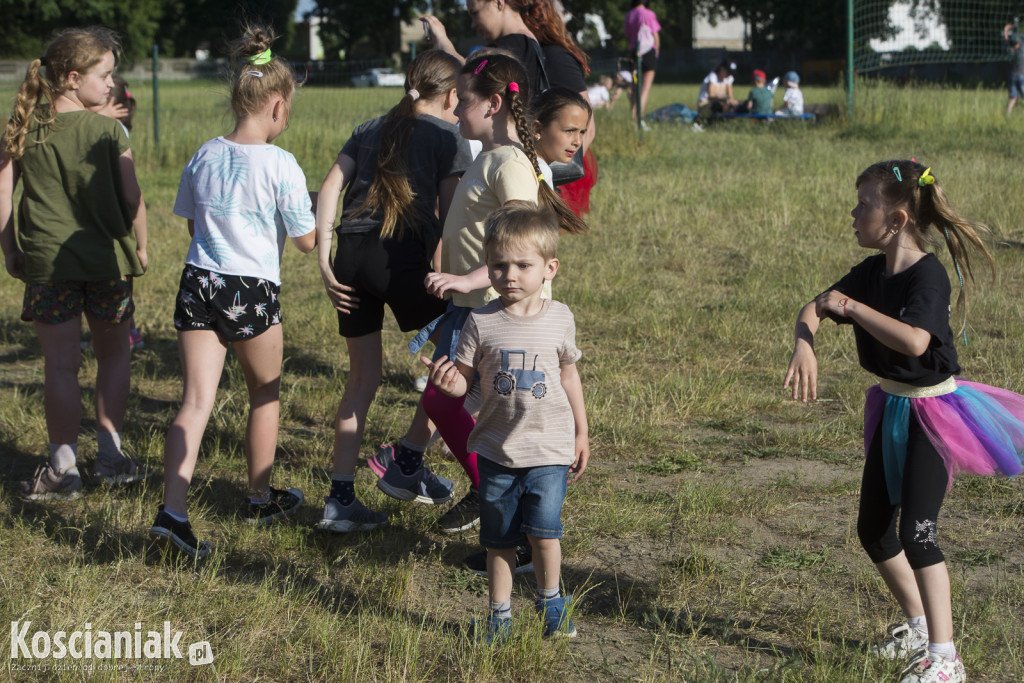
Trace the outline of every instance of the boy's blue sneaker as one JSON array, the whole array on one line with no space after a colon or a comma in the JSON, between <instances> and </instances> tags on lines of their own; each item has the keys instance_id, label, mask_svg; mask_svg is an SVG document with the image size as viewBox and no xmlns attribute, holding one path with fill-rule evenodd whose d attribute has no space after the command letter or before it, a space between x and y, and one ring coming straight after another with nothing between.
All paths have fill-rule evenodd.
<instances>
[{"instance_id":1,"label":"boy's blue sneaker","mask_svg":"<svg viewBox=\"0 0 1024 683\"><path fill-rule=\"evenodd\" d=\"M502 619L490 614L486 620L482 622L472 619L470 623L471 627L474 631L476 639L485 641L488 646L502 646L511 638L513 627L512 619L508 618Z\"/></svg>"},{"instance_id":2,"label":"boy's blue sneaker","mask_svg":"<svg viewBox=\"0 0 1024 683\"><path fill-rule=\"evenodd\" d=\"M454 484L450 480L436 475L424 466L409 476L404 474L396 461L392 460L388 464L386 472L377 482L377 487L386 494L397 499L407 501L414 501L426 504L439 505L449 501L453 495Z\"/></svg>"},{"instance_id":3,"label":"boy's blue sneaker","mask_svg":"<svg viewBox=\"0 0 1024 683\"><path fill-rule=\"evenodd\" d=\"M577 632L571 619L567 613L571 604L572 596L569 595L552 599L536 599L535 605L543 621L543 637L554 636L572 638L577 636Z\"/></svg>"},{"instance_id":4,"label":"boy's blue sneaker","mask_svg":"<svg viewBox=\"0 0 1024 683\"><path fill-rule=\"evenodd\" d=\"M362 531L371 530L388 524L387 514L370 510L357 499L347 506L343 505L334 497L326 496L321 520L316 524L316 528L320 530L338 533L346 533L352 531Z\"/></svg>"}]
</instances>

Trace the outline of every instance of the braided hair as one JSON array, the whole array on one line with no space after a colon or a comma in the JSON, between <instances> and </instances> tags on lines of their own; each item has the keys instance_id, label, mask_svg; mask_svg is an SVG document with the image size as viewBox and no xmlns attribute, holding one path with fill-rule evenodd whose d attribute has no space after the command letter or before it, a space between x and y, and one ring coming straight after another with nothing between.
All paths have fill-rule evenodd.
<instances>
[{"instance_id":1,"label":"braided hair","mask_svg":"<svg viewBox=\"0 0 1024 683\"><path fill-rule=\"evenodd\" d=\"M532 118L529 111L530 91L527 74L521 62L510 55L493 51L468 59L460 74L469 76L468 85L470 91L483 98L499 95L508 103L508 110L512 117L518 138L538 177L538 204L553 211L557 217L560 229L572 234L588 232L587 224L568 208L558 195L544 182L540 180L541 173L531 131Z\"/></svg>"}]
</instances>

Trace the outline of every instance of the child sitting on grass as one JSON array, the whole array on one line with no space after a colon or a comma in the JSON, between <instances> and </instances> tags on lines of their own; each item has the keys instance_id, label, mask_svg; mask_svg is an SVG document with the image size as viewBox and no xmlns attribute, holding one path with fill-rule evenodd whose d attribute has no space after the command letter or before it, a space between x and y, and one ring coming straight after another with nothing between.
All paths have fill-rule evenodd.
<instances>
[{"instance_id":1,"label":"child sitting on grass","mask_svg":"<svg viewBox=\"0 0 1024 683\"><path fill-rule=\"evenodd\" d=\"M489 279L500 297L471 312L459 338L454 362L443 355L434 362L421 358L430 368L430 380L441 393L457 398L465 395L479 372L482 403L479 418L469 438L468 450L476 453L480 477L480 542L487 550L490 614L484 627L487 643L501 643L511 635L511 596L516 547L522 544L524 534L533 547L538 612L542 615L544 635L576 636L576 630L567 612L572 596L561 596L559 585L562 527L560 518L567 482L575 481L586 468L589 457L588 425L576 363L581 355L575 344L574 316L564 304L541 298L543 286L557 274L558 220L552 211L524 201L514 201L491 213L486 222L484 248Z\"/></svg>"},{"instance_id":2,"label":"child sitting on grass","mask_svg":"<svg viewBox=\"0 0 1024 683\"><path fill-rule=\"evenodd\" d=\"M766 85L767 79L764 70L757 69L753 71L752 78L754 86L750 92L746 101L741 110L753 115L770 115L772 111L773 92Z\"/></svg>"},{"instance_id":3,"label":"child sitting on grass","mask_svg":"<svg viewBox=\"0 0 1024 683\"><path fill-rule=\"evenodd\" d=\"M799 87L800 77L795 71L789 71L784 75L783 80L786 89L783 96L784 108L775 112L777 116L792 117L802 117L804 113L804 100L802 92Z\"/></svg>"}]
</instances>

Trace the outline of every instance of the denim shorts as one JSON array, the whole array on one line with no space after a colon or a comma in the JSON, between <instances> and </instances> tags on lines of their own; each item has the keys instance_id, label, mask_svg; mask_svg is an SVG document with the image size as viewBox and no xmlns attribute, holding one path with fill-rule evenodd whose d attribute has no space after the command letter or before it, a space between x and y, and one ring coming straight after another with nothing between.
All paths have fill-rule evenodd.
<instances>
[{"instance_id":1,"label":"denim shorts","mask_svg":"<svg viewBox=\"0 0 1024 683\"><path fill-rule=\"evenodd\" d=\"M1024 74L1012 75L1009 78L1009 97L1014 99L1024 97Z\"/></svg>"},{"instance_id":2,"label":"denim shorts","mask_svg":"<svg viewBox=\"0 0 1024 683\"><path fill-rule=\"evenodd\" d=\"M133 279L129 276L101 281L65 281L26 285L21 319L27 322L33 321L46 324L60 324L80 316L83 312L103 322L118 324L131 318L134 313L133 290Z\"/></svg>"},{"instance_id":3,"label":"denim shorts","mask_svg":"<svg viewBox=\"0 0 1024 683\"><path fill-rule=\"evenodd\" d=\"M486 548L499 549L512 548L522 543L524 533L540 538L560 539L564 534L560 518L566 492L568 465L557 465L521 468L507 468L480 456L477 461L480 475L480 543Z\"/></svg>"}]
</instances>

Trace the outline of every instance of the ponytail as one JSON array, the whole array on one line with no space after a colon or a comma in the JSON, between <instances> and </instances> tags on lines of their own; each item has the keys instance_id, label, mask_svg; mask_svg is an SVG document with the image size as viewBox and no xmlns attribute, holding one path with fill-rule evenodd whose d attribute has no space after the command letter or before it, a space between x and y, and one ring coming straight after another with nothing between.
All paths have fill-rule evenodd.
<instances>
[{"instance_id":1,"label":"ponytail","mask_svg":"<svg viewBox=\"0 0 1024 683\"><path fill-rule=\"evenodd\" d=\"M30 127L34 124L42 126L52 123L56 116L53 105L57 97L69 88L68 77L73 71L83 74L102 60L105 54L112 51L116 62L120 53L120 43L115 33L103 27L94 27L83 29L72 29L59 33L48 46L44 57L35 59L30 62L25 78L18 90L12 115L5 127L3 137L3 152L11 160L20 159L25 150L25 138ZM49 106L41 107L44 100Z\"/></svg>"},{"instance_id":2,"label":"ponytail","mask_svg":"<svg viewBox=\"0 0 1024 683\"><path fill-rule=\"evenodd\" d=\"M989 228L983 224L967 220L958 214L948 200L943 189L928 169L914 160L889 160L874 164L861 173L856 182L857 187L868 181L877 182L882 199L888 207L904 206L912 218L906 229L912 230L916 242L920 245L927 243L944 244L949 252L959 281L960 291L956 304L957 312L962 319L961 333L966 325L966 281L975 282L970 259L971 251L978 251L987 259L993 279L995 275L995 262L981 237L990 233Z\"/></svg>"},{"instance_id":3,"label":"ponytail","mask_svg":"<svg viewBox=\"0 0 1024 683\"><path fill-rule=\"evenodd\" d=\"M454 86L460 65L455 56L435 49L421 53L410 66L405 83L406 92L398 104L389 111L380 127L376 172L366 200L356 214L382 212L381 239L402 238L406 227L416 228L417 224L412 220L414 195L410 182L406 163L409 142L417 124L415 102L420 99L429 101L448 94Z\"/></svg>"}]
</instances>

